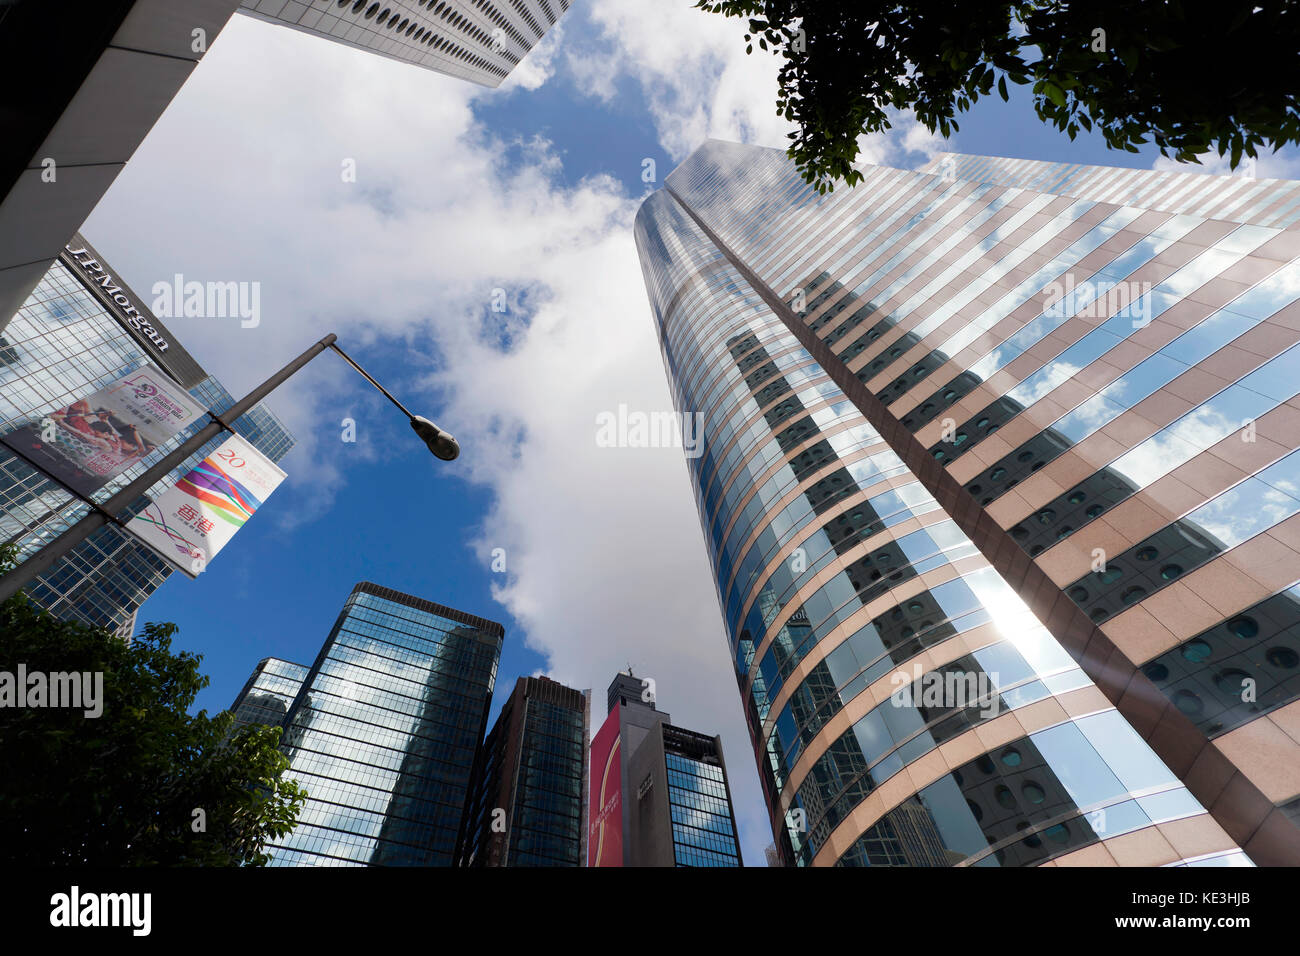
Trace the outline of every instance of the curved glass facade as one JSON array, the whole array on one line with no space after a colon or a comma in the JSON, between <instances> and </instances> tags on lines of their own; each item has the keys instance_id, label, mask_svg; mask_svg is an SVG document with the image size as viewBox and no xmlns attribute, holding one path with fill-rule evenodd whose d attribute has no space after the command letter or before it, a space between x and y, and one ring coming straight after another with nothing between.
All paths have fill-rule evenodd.
<instances>
[{"instance_id":1,"label":"curved glass facade","mask_svg":"<svg viewBox=\"0 0 1300 956\"><path fill-rule=\"evenodd\" d=\"M786 862L801 865L1026 865L1047 862L1142 829L1198 829L1215 852L1184 853L1172 836L1160 865L1246 862L1238 846L1148 743L1075 653L1067 652L1039 595L997 567L989 540L972 541L971 521L919 466L910 443L947 466L962 458L1002 470L1003 488L1017 485L1008 457L1029 477L1048 461L1017 462L1017 445L991 433L1013 418L1035 423L1062 454L1183 374L1210 368L1219 349L1250 336L1290 301L1276 272L1277 229L1199 219L1182 208L1158 211L938 174L867 166L862 185L819 197L780 151L710 141L689 157L641 207L635 233L674 403L703 422L704 450L688 466L778 845ZM1206 495L1154 537L1117 550L1099 573L1086 560L1072 576L1051 567L1052 583L1102 622L1253 537L1284 526L1297 507L1292 459L1282 450L1237 487ZM1176 422L1212 400L1224 422L1246 406L1262 414L1292 398L1274 364L1291 362L1278 329L1269 329L1271 353L1255 344L1256 360L1200 399L1187 387L1161 439L1154 428L1100 462L1118 464L1148 442L1178 443L1191 460L1212 436ZM1178 712L1221 730L1294 700L1287 674L1269 675L1265 704L1243 710L1183 652L1178 667L1155 661L1142 678L1152 698L1199 695ZM1106 507L1117 507L1154 478L1149 456L1112 469ZM1033 521L1022 536L1003 523L1004 551L1037 555L1081 526L1078 518L1046 542ZM1243 647L1190 652L1203 661L1289 662L1285 648L1265 640L1252 652ZM1276 633L1295 597L1287 594L1237 628ZM1065 387L1078 398L1043 415L1035 406ZM1156 575L1119 580L1113 570L1146 561ZM1247 516L1242 503L1269 494L1266 512ZM985 414L991 382L1007 411ZM883 403L873 415L856 382ZM1082 369L1093 389L1079 390Z\"/></svg>"}]
</instances>

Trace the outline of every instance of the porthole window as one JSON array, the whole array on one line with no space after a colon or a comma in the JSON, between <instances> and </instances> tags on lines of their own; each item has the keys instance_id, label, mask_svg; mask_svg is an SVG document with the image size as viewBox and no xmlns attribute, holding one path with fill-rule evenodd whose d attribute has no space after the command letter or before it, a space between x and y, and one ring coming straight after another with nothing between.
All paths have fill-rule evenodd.
<instances>
[{"instance_id":1,"label":"porthole window","mask_svg":"<svg viewBox=\"0 0 1300 956\"><path fill-rule=\"evenodd\" d=\"M1300 657L1295 650L1284 646L1271 647L1266 653L1264 658L1271 666L1281 669L1294 669L1300 662Z\"/></svg>"},{"instance_id":2,"label":"porthole window","mask_svg":"<svg viewBox=\"0 0 1300 956\"><path fill-rule=\"evenodd\" d=\"M373 19L379 10L379 3L372 3L365 13L365 19Z\"/></svg>"},{"instance_id":3,"label":"porthole window","mask_svg":"<svg viewBox=\"0 0 1300 956\"><path fill-rule=\"evenodd\" d=\"M1067 499L1070 504L1079 504L1086 500L1087 496L1082 490L1076 490L1070 494Z\"/></svg>"},{"instance_id":4,"label":"porthole window","mask_svg":"<svg viewBox=\"0 0 1300 956\"><path fill-rule=\"evenodd\" d=\"M995 791L995 798L998 804L1006 809L1014 809L1017 805L1014 795L1010 789L1004 785L1000 785Z\"/></svg>"},{"instance_id":5,"label":"porthole window","mask_svg":"<svg viewBox=\"0 0 1300 956\"><path fill-rule=\"evenodd\" d=\"M1121 595L1121 601L1126 605L1131 605L1143 599L1147 594L1146 589L1140 586L1132 586L1125 590Z\"/></svg>"},{"instance_id":6,"label":"porthole window","mask_svg":"<svg viewBox=\"0 0 1300 956\"><path fill-rule=\"evenodd\" d=\"M1173 702L1178 710L1187 716L1195 718L1204 712L1204 703L1198 695L1188 690L1179 690L1173 696Z\"/></svg>"},{"instance_id":7,"label":"porthole window","mask_svg":"<svg viewBox=\"0 0 1300 956\"><path fill-rule=\"evenodd\" d=\"M1228 696L1240 698L1243 690L1250 685L1247 682L1252 680L1251 675L1237 668L1228 668L1215 675L1213 679L1217 688Z\"/></svg>"},{"instance_id":8,"label":"porthole window","mask_svg":"<svg viewBox=\"0 0 1300 956\"><path fill-rule=\"evenodd\" d=\"M1194 663L1201 663L1208 659L1212 653L1212 648L1207 642L1198 639L1187 642L1181 649L1182 656L1188 661Z\"/></svg>"},{"instance_id":9,"label":"porthole window","mask_svg":"<svg viewBox=\"0 0 1300 956\"><path fill-rule=\"evenodd\" d=\"M1120 580L1123 576L1123 569L1115 565L1110 565L1103 570L1095 573L1102 584L1108 585Z\"/></svg>"},{"instance_id":10,"label":"porthole window","mask_svg":"<svg viewBox=\"0 0 1300 956\"><path fill-rule=\"evenodd\" d=\"M1086 602L1090 596L1089 592L1081 586L1075 586L1070 589L1069 594L1071 599L1078 603Z\"/></svg>"},{"instance_id":11,"label":"porthole window","mask_svg":"<svg viewBox=\"0 0 1300 956\"><path fill-rule=\"evenodd\" d=\"M1167 679L1169 675L1169 671L1167 666L1161 663L1153 662L1144 667L1143 672L1149 679L1155 682L1161 682Z\"/></svg>"},{"instance_id":12,"label":"porthole window","mask_svg":"<svg viewBox=\"0 0 1300 956\"><path fill-rule=\"evenodd\" d=\"M1094 519L1102 514L1105 510L1102 505L1092 505L1084 512L1089 519Z\"/></svg>"},{"instance_id":13,"label":"porthole window","mask_svg":"<svg viewBox=\"0 0 1300 956\"><path fill-rule=\"evenodd\" d=\"M1109 617L1110 613L1106 608L1098 607L1092 610L1089 616L1094 623L1099 623Z\"/></svg>"},{"instance_id":14,"label":"porthole window","mask_svg":"<svg viewBox=\"0 0 1300 956\"><path fill-rule=\"evenodd\" d=\"M1055 843L1062 845L1068 843L1070 836L1070 832L1068 826L1064 823L1060 823L1050 827L1043 831L1043 835Z\"/></svg>"},{"instance_id":15,"label":"porthole window","mask_svg":"<svg viewBox=\"0 0 1300 956\"><path fill-rule=\"evenodd\" d=\"M1160 572L1161 578L1167 581L1173 580L1183 573L1183 569L1180 565L1171 563L1163 567Z\"/></svg>"},{"instance_id":16,"label":"porthole window","mask_svg":"<svg viewBox=\"0 0 1300 956\"><path fill-rule=\"evenodd\" d=\"M1140 561L1147 562L1154 560L1158 555L1158 549L1148 546L1140 549L1135 553L1135 558Z\"/></svg>"},{"instance_id":17,"label":"porthole window","mask_svg":"<svg viewBox=\"0 0 1300 956\"><path fill-rule=\"evenodd\" d=\"M987 754L982 754L976 761L977 768L986 774L991 774L995 773L996 769L992 761Z\"/></svg>"},{"instance_id":18,"label":"porthole window","mask_svg":"<svg viewBox=\"0 0 1300 956\"><path fill-rule=\"evenodd\" d=\"M1231 620L1227 623L1227 628L1230 633L1237 637L1245 639L1251 639L1255 637L1259 634L1259 625L1255 620L1249 617L1242 616Z\"/></svg>"},{"instance_id":19,"label":"porthole window","mask_svg":"<svg viewBox=\"0 0 1300 956\"><path fill-rule=\"evenodd\" d=\"M1050 508L1046 508L1037 513L1035 517L1038 522L1043 525L1049 524L1055 520L1056 516L1056 512Z\"/></svg>"},{"instance_id":20,"label":"porthole window","mask_svg":"<svg viewBox=\"0 0 1300 956\"><path fill-rule=\"evenodd\" d=\"M986 417L981 417L976 423L976 427L982 430L987 428L990 423L990 419Z\"/></svg>"},{"instance_id":21,"label":"porthole window","mask_svg":"<svg viewBox=\"0 0 1300 956\"><path fill-rule=\"evenodd\" d=\"M976 822L982 821L983 816L983 811L975 802L968 799L967 803L971 813Z\"/></svg>"},{"instance_id":22,"label":"porthole window","mask_svg":"<svg viewBox=\"0 0 1300 956\"><path fill-rule=\"evenodd\" d=\"M1008 747L1001 753L1001 759L1004 764L1011 767L1019 766L1022 762L1022 757L1018 750L1013 747Z\"/></svg>"},{"instance_id":23,"label":"porthole window","mask_svg":"<svg viewBox=\"0 0 1300 956\"><path fill-rule=\"evenodd\" d=\"M990 474L990 478L995 481L999 481L1006 477L1007 471L1004 467L996 467Z\"/></svg>"},{"instance_id":24,"label":"porthole window","mask_svg":"<svg viewBox=\"0 0 1300 956\"><path fill-rule=\"evenodd\" d=\"M1017 454L1017 460L1021 462L1026 462L1033 459L1034 455L1032 451L1027 450Z\"/></svg>"},{"instance_id":25,"label":"porthole window","mask_svg":"<svg viewBox=\"0 0 1300 956\"><path fill-rule=\"evenodd\" d=\"M1011 533L1012 537L1018 540L1023 540L1029 536L1029 530L1020 525L1017 525L1011 529Z\"/></svg>"},{"instance_id":26,"label":"porthole window","mask_svg":"<svg viewBox=\"0 0 1300 956\"><path fill-rule=\"evenodd\" d=\"M1046 794L1043 788L1035 783L1030 782L1023 785L1021 789L1022 793L1026 800L1034 804L1040 804L1046 799Z\"/></svg>"}]
</instances>

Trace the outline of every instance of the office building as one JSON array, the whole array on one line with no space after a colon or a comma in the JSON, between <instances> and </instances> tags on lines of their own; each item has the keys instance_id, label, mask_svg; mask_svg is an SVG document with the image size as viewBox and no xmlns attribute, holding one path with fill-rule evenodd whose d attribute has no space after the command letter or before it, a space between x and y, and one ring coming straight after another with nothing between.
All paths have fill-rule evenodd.
<instances>
[{"instance_id":1,"label":"office building","mask_svg":"<svg viewBox=\"0 0 1300 956\"><path fill-rule=\"evenodd\" d=\"M568 9L569 0L337 0L242 0L241 12L360 49L493 88L497 87Z\"/></svg>"},{"instance_id":2,"label":"office building","mask_svg":"<svg viewBox=\"0 0 1300 956\"><path fill-rule=\"evenodd\" d=\"M202 406L220 413L235 403L222 384L204 370L87 241L77 233L0 337L0 435L43 419L51 410L60 409L133 371L152 365L186 389ZM138 608L172 572L174 566L114 523L100 528L30 584L24 593L57 616L130 634ZM86 514L90 506L7 447L0 444L0 541L17 546L20 562L38 551ZM233 422L236 431L272 460L281 460L295 441L263 402ZM108 499L207 423L198 419L89 496L98 503ZM220 445L221 436L210 441L126 510L132 516Z\"/></svg>"},{"instance_id":3,"label":"office building","mask_svg":"<svg viewBox=\"0 0 1300 956\"><path fill-rule=\"evenodd\" d=\"M586 832L587 754L589 742L588 693L574 690L547 678L520 677L484 744L484 770L469 815L471 826L462 861L464 867L583 866L586 858Z\"/></svg>"},{"instance_id":4,"label":"office building","mask_svg":"<svg viewBox=\"0 0 1300 956\"><path fill-rule=\"evenodd\" d=\"M282 745L291 763L285 775L298 781L308 794L294 831L268 848L272 866L452 866L463 855L469 822L468 808L482 773L482 745L503 637L502 625L385 587L363 582L356 585L285 715ZM282 698L296 678L292 670L278 666L275 680L269 680L264 667L252 684ZM235 708L248 713L248 695L243 693Z\"/></svg>"},{"instance_id":5,"label":"office building","mask_svg":"<svg viewBox=\"0 0 1300 956\"><path fill-rule=\"evenodd\" d=\"M1300 202L1297 183L940 155L925 172L867 166L860 185L819 197L780 151L709 141L681 164L639 210L635 235L676 409L703 417L704 453L688 463L780 857L795 865L1268 865L1300 863L1300 633L1296 585L1300 575L1300 401L1300 233L1290 229Z\"/></svg>"},{"instance_id":6,"label":"office building","mask_svg":"<svg viewBox=\"0 0 1300 956\"><path fill-rule=\"evenodd\" d=\"M712 737L672 725L670 715L657 709L650 684L627 670L617 674L608 691L609 712L591 747L588 866L739 867L742 860L720 737Z\"/></svg>"}]
</instances>

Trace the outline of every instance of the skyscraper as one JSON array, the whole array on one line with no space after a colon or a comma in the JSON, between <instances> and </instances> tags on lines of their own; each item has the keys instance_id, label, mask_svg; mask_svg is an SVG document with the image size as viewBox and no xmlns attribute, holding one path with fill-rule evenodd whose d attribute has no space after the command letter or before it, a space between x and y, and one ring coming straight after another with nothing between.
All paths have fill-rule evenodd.
<instances>
[{"instance_id":1,"label":"skyscraper","mask_svg":"<svg viewBox=\"0 0 1300 956\"><path fill-rule=\"evenodd\" d=\"M583 866L585 861L587 758L589 740L588 695L546 678L520 677L484 744L484 770L469 813L470 827L462 861L464 866Z\"/></svg>"},{"instance_id":2,"label":"skyscraper","mask_svg":"<svg viewBox=\"0 0 1300 956\"><path fill-rule=\"evenodd\" d=\"M869 166L860 185L819 197L781 151L708 141L641 206L635 234L677 410L703 416L706 453L688 462L780 855L799 865L1232 865L1300 863L1300 756L1299 454L1300 234L1289 230L1300 196L1295 183L941 155L926 173Z\"/></svg>"},{"instance_id":3,"label":"skyscraper","mask_svg":"<svg viewBox=\"0 0 1300 956\"><path fill-rule=\"evenodd\" d=\"M657 709L651 683L636 677L629 671L618 673L607 691L609 715L591 744L589 866L739 867L742 861L720 737L712 737L671 725L670 715Z\"/></svg>"},{"instance_id":4,"label":"skyscraper","mask_svg":"<svg viewBox=\"0 0 1300 956\"><path fill-rule=\"evenodd\" d=\"M569 0L338 0L240 0L243 13L355 47L489 87L497 87L569 7Z\"/></svg>"},{"instance_id":5,"label":"skyscraper","mask_svg":"<svg viewBox=\"0 0 1300 956\"><path fill-rule=\"evenodd\" d=\"M462 854L469 827L468 807L482 771L481 749L503 636L500 624L364 581L356 585L285 715L282 746L291 761L285 776L298 780L309 794L293 832L268 849L272 866L452 866ZM282 697L296 677L291 669L279 667L281 680L267 682L265 667L249 682L254 689L263 684ZM236 713L249 713L248 687L235 704Z\"/></svg>"},{"instance_id":6,"label":"skyscraper","mask_svg":"<svg viewBox=\"0 0 1300 956\"><path fill-rule=\"evenodd\" d=\"M153 365L182 386L204 407L220 413L235 404L226 389L188 354L172 332L151 314L141 298L105 263L101 255L78 233L67 246L0 338L0 435L41 419L52 410L62 408L131 372ZM57 616L129 632L136 610L172 572L173 566L116 524L99 529L26 587L25 594ZM89 506L6 447L0 446L0 541L18 546L20 561L34 553L85 515ZM234 429L273 461L281 460L293 446L294 438L262 403L235 421ZM198 419L90 496L98 503L120 490L207 423ZM217 436L127 509L131 516L220 445Z\"/></svg>"}]
</instances>

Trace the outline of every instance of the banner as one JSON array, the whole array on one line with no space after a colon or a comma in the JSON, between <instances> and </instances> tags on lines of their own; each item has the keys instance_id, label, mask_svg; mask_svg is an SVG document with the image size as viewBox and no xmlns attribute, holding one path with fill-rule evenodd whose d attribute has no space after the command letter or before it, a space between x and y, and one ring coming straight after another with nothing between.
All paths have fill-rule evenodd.
<instances>
[{"instance_id":1,"label":"banner","mask_svg":"<svg viewBox=\"0 0 1300 956\"><path fill-rule=\"evenodd\" d=\"M229 435L221 446L129 522L126 529L193 578L197 577L283 480L286 474L239 435Z\"/></svg>"},{"instance_id":2,"label":"banner","mask_svg":"<svg viewBox=\"0 0 1300 956\"><path fill-rule=\"evenodd\" d=\"M206 409L166 375L148 365L63 408L51 412L1 437L0 442L53 478L87 497L206 413Z\"/></svg>"},{"instance_id":3,"label":"banner","mask_svg":"<svg viewBox=\"0 0 1300 956\"><path fill-rule=\"evenodd\" d=\"M590 760L590 780L588 866L622 867L623 860L621 770L620 706L615 707L592 742Z\"/></svg>"}]
</instances>

